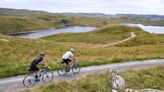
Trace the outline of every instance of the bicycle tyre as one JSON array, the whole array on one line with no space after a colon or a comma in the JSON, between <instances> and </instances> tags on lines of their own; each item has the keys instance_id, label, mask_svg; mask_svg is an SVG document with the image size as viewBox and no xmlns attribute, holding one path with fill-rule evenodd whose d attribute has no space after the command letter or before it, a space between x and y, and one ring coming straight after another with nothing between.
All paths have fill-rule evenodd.
<instances>
[{"instance_id":1,"label":"bicycle tyre","mask_svg":"<svg viewBox=\"0 0 164 92\"><path fill-rule=\"evenodd\" d=\"M25 78L23 80L23 85L26 87L31 87L35 85L35 78L36 80L35 76L30 74L30 75L25 76Z\"/></svg>"},{"instance_id":2,"label":"bicycle tyre","mask_svg":"<svg viewBox=\"0 0 164 92\"><path fill-rule=\"evenodd\" d=\"M72 71L74 74L78 74L80 72L81 68L79 64L78 63L76 64L72 67Z\"/></svg>"},{"instance_id":3,"label":"bicycle tyre","mask_svg":"<svg viewBox=\"0 0 164 92\"><path fill-rule=\"evenodd\" d=\"M59 76L64 76L66 74L65 67L64 67L61 69L57 70Z\"/></svg>"},{"instance_id":4,"label":"bicycle tyre","mask_svg":"<svg viewBox=\"0 0 164 92\"><path fill-rule=\"evenodd\" d=\"M54 75L52 71L51 72L45 73L42 75L42 79L44 83L47 83L52 81L54 77Z\"/></svg>"}]
</instances>

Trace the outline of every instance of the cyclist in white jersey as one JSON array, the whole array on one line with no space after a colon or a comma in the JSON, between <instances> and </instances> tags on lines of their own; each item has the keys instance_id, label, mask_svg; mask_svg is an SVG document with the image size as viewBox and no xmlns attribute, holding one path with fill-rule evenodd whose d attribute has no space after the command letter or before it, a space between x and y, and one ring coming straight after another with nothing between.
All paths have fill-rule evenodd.
<instances>
[{"instance_id":1,"label":"cyclist in white jersey","mask_svg":"<svg viewBox=\"0 0 164 92\"><path fill-rule=\"evenodd\" d=\"M70 48L69 51L65 52L62 57L62 60L64 60L60 63L63 63L61 64L66 63L67 66L69 66L69 62L70 62L75 60L74 54L73 56L74 50L74 48Z\"/></svg>"}]
</instances>

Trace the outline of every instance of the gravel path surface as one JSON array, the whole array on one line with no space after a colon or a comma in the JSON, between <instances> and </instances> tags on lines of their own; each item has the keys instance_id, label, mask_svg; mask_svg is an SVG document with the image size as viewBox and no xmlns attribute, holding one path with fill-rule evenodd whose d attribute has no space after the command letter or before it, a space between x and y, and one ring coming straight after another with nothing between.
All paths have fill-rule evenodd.
<instances>
[{"instance_id":1,"label":"gravel path surface","mask_svg":"<svg viewBox=\"0 0 164 92\"><path fill-rule=\"evenodd\" d=\"M131 37L125 39L120 41L109 44L103 44L105 45L101 44L93 46L94 47L102 47L113 46L127 41L137 36L136 35L134 32L131 32Z\"/></svg>"},{"instance_id":2,"label":"gravel path surface","mask_svg":"<svg viewBox=\"0 0 164 92\"><path fill-rule=\"evenodd\" d=\"M164 66L164 59L157 59L153 60L142 60L127 62L122 63L108 64L96 66L92 66L84 67L81 69L80 73L75 75L76 74L72 74L72 72L69 73L65 76L59 76L55 70L54 72L54 81L66 80L70 80L76 78L82 77L92 73L100 73L108 71L109 69L114 67L115 68L116 68L122 71L128 69L142 69L154 67L160 66ZM22 88L24 88L23 84L22 81L23 83L23 78L26 76L25 75L14 77L2 79L0 81L0 92L16 92L15 90ZM37 84L41 85L44 84L42 83L44 82L41 82Z\"/></svg>"}]
</instances>

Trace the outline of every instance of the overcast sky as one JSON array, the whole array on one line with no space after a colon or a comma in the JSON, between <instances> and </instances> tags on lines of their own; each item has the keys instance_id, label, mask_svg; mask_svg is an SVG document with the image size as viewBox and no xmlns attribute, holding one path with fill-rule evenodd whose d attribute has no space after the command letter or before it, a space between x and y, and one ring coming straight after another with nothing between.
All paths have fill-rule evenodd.
<instances>
[{"instance_id":1,"label":"overcast sky","mask_svg":"<svg viewBox=\"0 0 164 92\"><path fill-rule=\"evenodd\" d=\"M38 10L42 10L52 12L59 12L57 13L66 12L72 12L76 13L80 12L87 13L99 13L114 14L123 13L128 14L132 13L133 14L155 14L164 15L164 0L1 0L0 3L0 7L3 8L10 8L23 9Z\"/></svg>"}]
</instances>

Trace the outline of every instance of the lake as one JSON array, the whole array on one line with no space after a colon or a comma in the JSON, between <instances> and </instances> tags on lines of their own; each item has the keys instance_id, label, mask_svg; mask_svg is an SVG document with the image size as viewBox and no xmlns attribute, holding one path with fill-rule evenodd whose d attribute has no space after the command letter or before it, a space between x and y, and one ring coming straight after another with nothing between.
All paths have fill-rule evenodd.
<instances>
[{"instance_id":1,"label":"lake","mask_svg":"<svg viewBox=\"0 0 164 92\"><path fill-rule=\"evenodd\" d=\"M69 33L67 32L76 33L82 32L80 33L87 32L91 31L97 28L93 27L89 27L77 26L71 26L69 27L57 29L51 29L38 31L30 33L22 34L17 34L17 37L27 38L34 39L40 38L46 36L57 34L64 33Z\"/></svg>"},{"instance_id":2,"label":"lake","mask_svg":"<svg viewBox=\"0 0 164 92\"><path fill-rule=\"evenodd\" d=\"M164 34L164 26L147 26L140 24L126 24L124 25L133 26L137 26L141 28L145 31L149 32L150 33L163 34Z\"/></svg>"}]
</instances>

